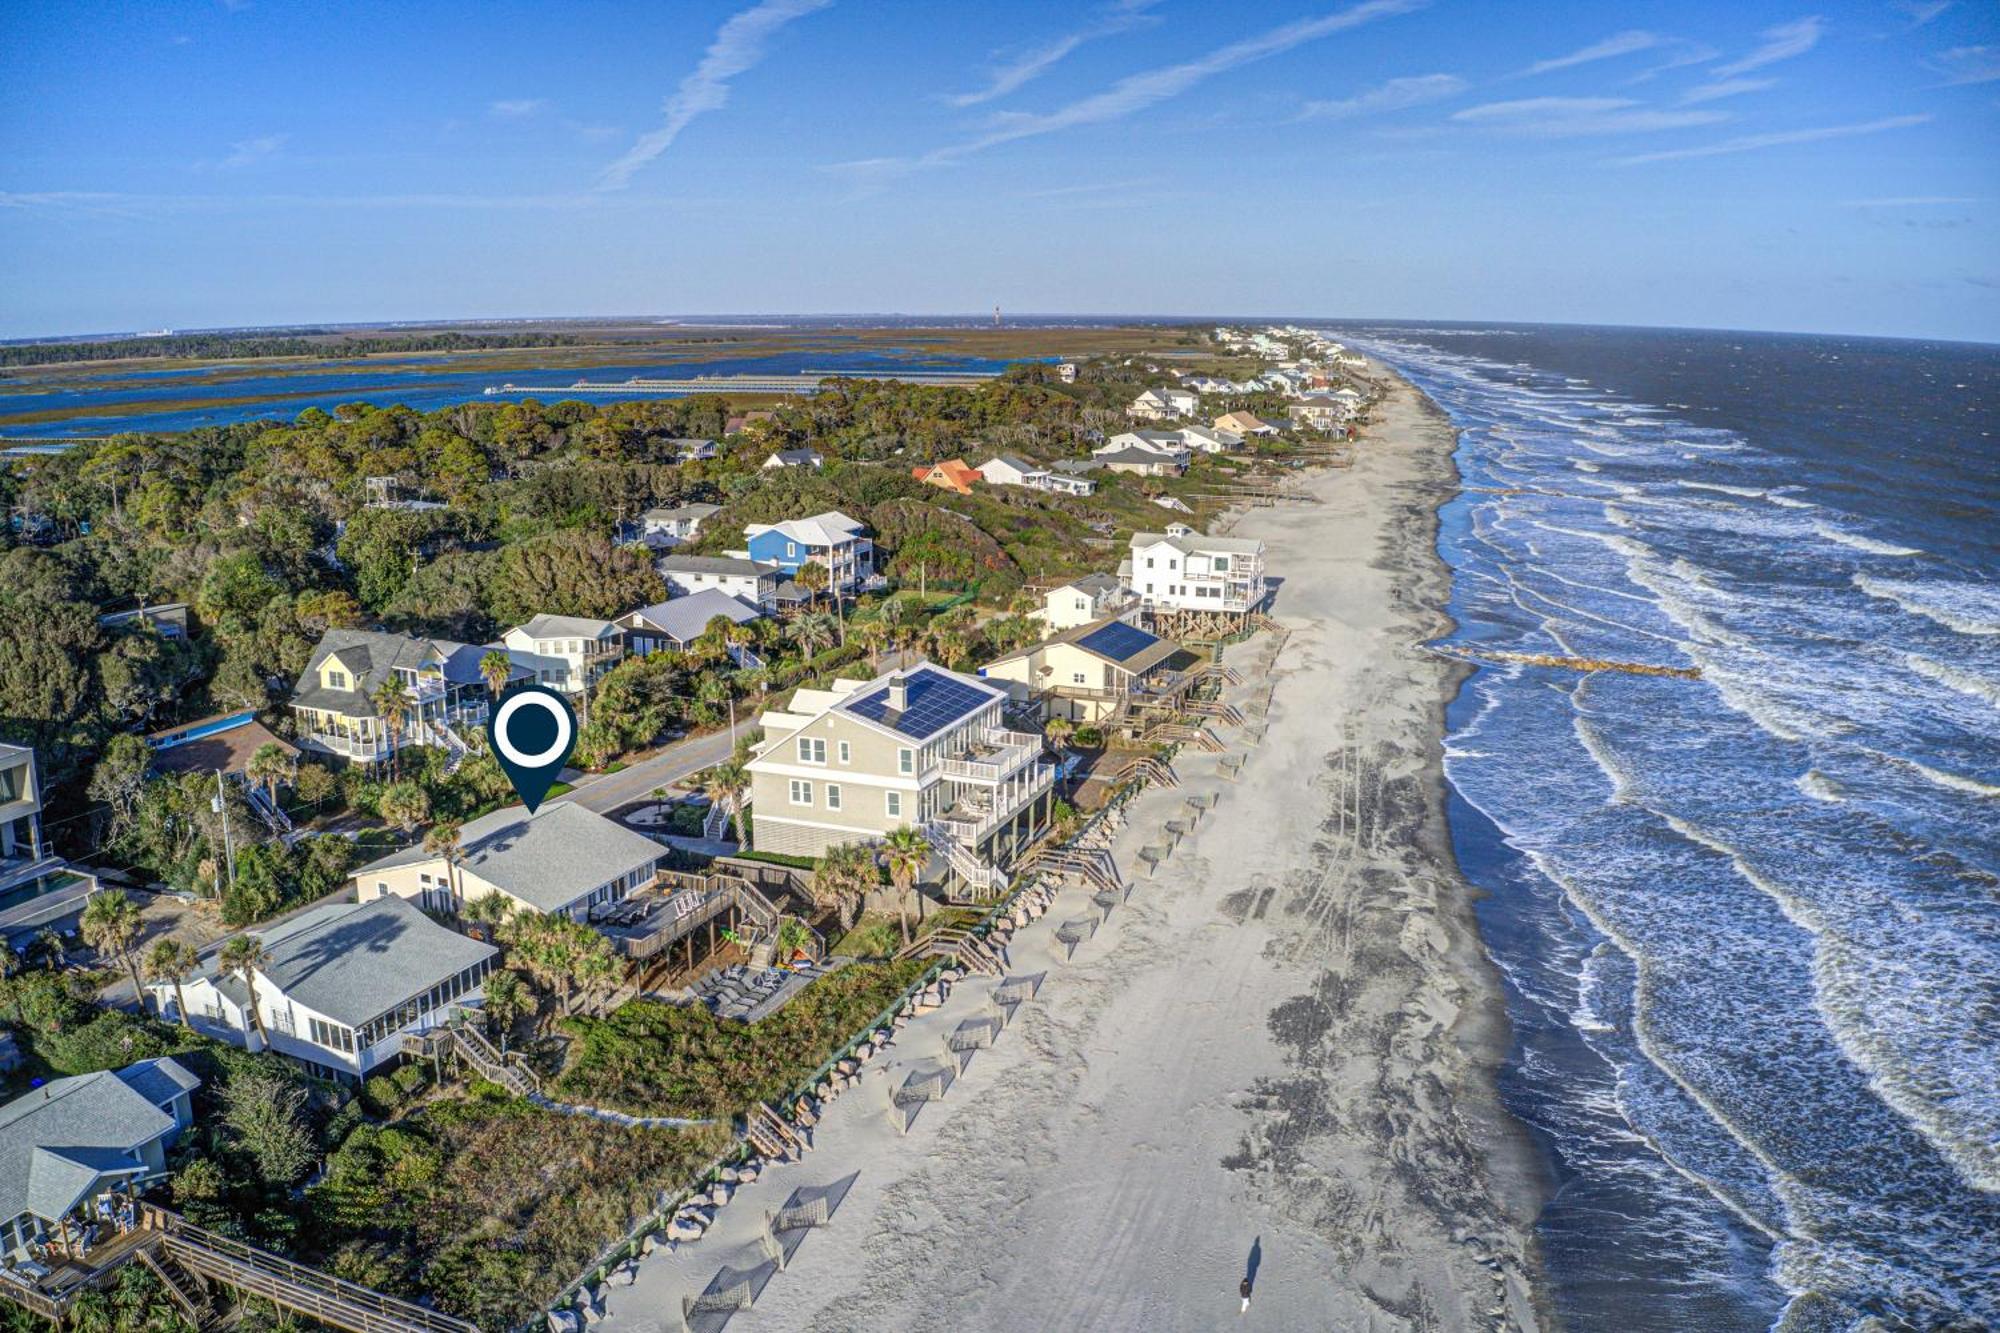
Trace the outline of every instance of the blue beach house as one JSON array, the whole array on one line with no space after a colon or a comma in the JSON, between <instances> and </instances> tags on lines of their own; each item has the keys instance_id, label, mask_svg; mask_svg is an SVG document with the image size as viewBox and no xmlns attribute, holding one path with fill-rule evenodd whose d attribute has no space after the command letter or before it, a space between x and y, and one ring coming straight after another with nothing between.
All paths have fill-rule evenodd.
<instances>
[{"instance_id":1,"label":"blue beach house","mask_svg":"<svg viewBox=\"0 0 2000 1333\"><path fill-rule=\"evenodd\" d=\"M788 577L794 577L807 563L817 563L828 569L828 589L851 593L874 575L874 548L858 521L834 510L807 518L788 520L775 524L752 524L745 527L748 555L752 561L778 566Z\"/></svg>"}]
</instances>

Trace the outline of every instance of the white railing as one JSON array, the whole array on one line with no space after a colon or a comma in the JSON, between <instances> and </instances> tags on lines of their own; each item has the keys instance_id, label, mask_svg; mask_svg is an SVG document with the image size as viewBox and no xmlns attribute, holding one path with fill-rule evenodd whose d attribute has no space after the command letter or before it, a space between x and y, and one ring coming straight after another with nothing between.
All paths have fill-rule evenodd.
<instances>
[{"instance_id":1,"label":"white railing","mask_svg":"<svg viewBox=\"0 0 2000 1333\"><path fill-rule=\"evenodd\" d=\"M954 833L974 843L1012 817L1053 785L1055 770L1052 765L1040 764L1030 771L1025 783L1004 784L993 788L990 807L967 815L953 815L949 810L937 818L939 823L949 825Z\"/></svg>"},{"instance_id":2,"label":"white railing","mask_svg":"<svg viewBox=\"0 0 2000 1333\"><path fill-rule=\"evenodd\" d=\"M989 759L943 759L938 766L939 772L947 779L992 785L1011 777L1038 759L1042 751L1041 736L988 726L973 734L973 742L994 748L997 752Z\"/></svg>"}]
</instances>

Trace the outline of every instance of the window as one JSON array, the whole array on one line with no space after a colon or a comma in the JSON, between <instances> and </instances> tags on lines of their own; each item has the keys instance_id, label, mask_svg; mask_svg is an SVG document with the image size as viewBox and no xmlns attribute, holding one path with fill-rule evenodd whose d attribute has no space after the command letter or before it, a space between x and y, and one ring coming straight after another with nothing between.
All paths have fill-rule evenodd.
<instances>
[{"instance_id":1,"label":"window","mask_svg":"<svg viewBox=\"0 0 2000 1333\"><path fill-rule=\"evenodd\" d=\"M1084 685L1086 681L1085 673L1081 672L1072 672L1072 683L1078 685Z\"/></svg>"},{"instance_id":2,"label":"window","mask_svg":"<svg viewBox=\"0 0 2000 1333\"><path fill-rule=\"evenodd\" d=\"M900 818L902 814L902 796L900 792L891 791L885 793L885 814L891 818Z\"/></svg>"},{"instance_id":3,"label":"window","mask_svg":"<svg viewBox=\"0 0 2000 1333\"><path fill-rule=\"evenodd\" d=\"M851 764L851 748L849 742L841 739L837 744L837 751L839 763L843 765Z\"/></svg>"},{"instance_id":4,"label":"window","mask_svg":"<svg viewBox=\"0 0 2000 1333\"><path fill-rule=\"evenodd\" d=\"M1153 557L1147 556L1145 564L1146 568L1151 569L1155 567L1155 562Z\"/></svg>"},{"instance_id":5,"label":"window","mask_svg":"<svg viewBox=\"0 0 2000 1333\"><path fill-rule=\"evenodd\" d=\"M914 751L907 747L900 747L897 752L898 772L904 775L914 774L915 769L915 758Z\"/></svg>"},{"instance_id":6,"label":"window","mask_svg":"<svg viewBox=\"0 0 2000 1333\"><path fill-rule=\"evenodd\" d=\"M794 779L789 783L789 795L791 804L801 806L811 806L813 802L813 784L809 781Z\"/></svg>"},{"instance_id":7,"label":"window","mask_svg":"<svg viewBox=\"0 0 2000 1333\"><path fill-rule=\"evenodd\" d=\"M1212 563L1213 569L1217 572L1227 572L1230 567L1229 557L1221 555L1212 557Z\"/></svg>"},{"instance_id":8,"label":"window","mask_svg":"<svg viewBox=\"0 0 2000 1333\"><path fill-rule=\"evenodd\" d=\"M825 808L831 811L841 809L841 786L829 783L825 788Z\"/></svg>"},{"instance_id":9,"label":"window","mask_svg":"<svg viewBox=\"0 0 2000 1333\"><path fill-rule=\"evenodd\" d=\"M786 554L788 558L796 556L797 552L796 544L788 541L786 545Z\"/></svg>"},{"instance_id":10,"label":"window","mask_svg":"<svg viewBox=\"0 0 2000 1333\"><path fill-rule=\"evenodd\" d=\"M328 670L325 675L329 688L344 690L349 687L348 679L345 673L335 670Z\"/></svg>"},{"instance_id":11,"label":"window","mask_svg":"<svg viewBox=\"0 0 2000 1333\"><path fill-rule=\"evenodd\" d=\"M824 738L799 737L796 742L799 762L824 765L826 762L826 744Z\"/></svg>"},{"instance_id":12,"label":"window","mask_svg":"<svg viewBox=\"0 0 2000 1333\"><path fill-rule=\"evenodd\" d=\"M1178 568L1178 562L1173 558L1169 558L1167 562L1167 566L1170 570Z\"/></svg>"}]
</instances>

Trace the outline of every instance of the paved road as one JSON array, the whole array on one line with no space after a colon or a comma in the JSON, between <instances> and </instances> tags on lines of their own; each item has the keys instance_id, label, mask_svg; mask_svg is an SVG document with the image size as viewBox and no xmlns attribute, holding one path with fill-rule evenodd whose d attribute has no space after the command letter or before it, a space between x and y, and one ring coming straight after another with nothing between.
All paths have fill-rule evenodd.
<instances>
[{"instance_id":1,"label":"paved road","mask_svg":"<svg viewBox=\"0 0 2000 1333\"><path fill-rule=\"evenodd\" d=\"M550 805L572 800L600 814L649 797L655 788L670 784L727 759L733 750L729 731L724 729L711 734L691 737L672 743L658 753L614 773L587 777L569 792L551 800ZM747 734L748 724L740 725L738 735Z\"/></svg>"}]
</instances>

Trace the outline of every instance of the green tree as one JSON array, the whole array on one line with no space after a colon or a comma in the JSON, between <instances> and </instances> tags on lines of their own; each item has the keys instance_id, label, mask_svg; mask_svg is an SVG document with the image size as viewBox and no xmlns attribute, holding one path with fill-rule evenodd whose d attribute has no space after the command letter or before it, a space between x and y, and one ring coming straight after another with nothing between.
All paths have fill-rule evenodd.
<instances>
[{"instance_id":1,"label":"green tree","mask_svg":"<svg viewBox=\"0 0 2000 1333\"><path fill-rule=\"evenodd\" d=\"M493 701L497 702L505 690L513 670L512 659L504 650L495 649L487 652L480 658L478 669Z\"/></svg>"},{"instance_id":2,"label":"green tree","mask_svg":"<svg viewBox=\"0 0 2000 1333\"><path fill-rule=\"evenodd\" d=\"M147 977L154 982L170 982L174 989L177 1012L181 1024L192 1031L192 1023L183 988L184 981L198 966L199 960L195 950L191 946L172 938L164 938L155 942L146 957L145 968Z\"/></svg>"},{"instance_id":3,"label":"green tree","mask_svg":"<svg viewBox=\"0 0 2000 1333\"><path fill-rule=\"evenodd\" d=\"M89 797L110 807L111 812L109 833L114 840L130 827L145 789L153 753L142 737L122 732L113 735L108 739L92 772L86 793Z\"/></svg>"},{"instance_id":4,"label":"green tree","mask_svg":"<svg viewBox=\"0 0 2000 1333\"><path fill-rule=\"evenodd\" d=\"M461 893L458 877L458 869L464 854L460 839L460 824L450 821L440 821L428 830L422 843L425 854L442 859L445 864L447 884L454 914L462 913L465 905Z\"/></svg>"},{"instance_id":5,"label":"green tree","mask_svg":"<svg viewBox=\"0 0 2000 1333\"><path fill-rule=\"evenodd\" d=\"M319 763L301 764L293 781L295 796L316 811L335 795L339 786L338 780L331 770Z\"/></svg>"},{"instance_id":6,"label":"green tree","mask_svg":"<svg viewBox=\"0 0 2000 1333\"><path fill-rule=\"evenodd\" d=\"M250 781L262 786L272 807L279 808L279 788L293 779L293 753L277 741L269 741L258 747L252 754L246 764L245 773Z\"/></svg>"},{"instance_id":7,"label":"green tree","mask_svg":"<svg viewBox=\"0 0 2000 1333\"><path fill-rule=\"evenodd\" d=\"M410 702L404 686L392 676L381 682L371 696L371 700L382 722L390 747L391 770L393 775L400 776L403 729L410 712Z\"/></svg>"},{"instance_id":8,"label":"green tree","mask_svg":"<svg viewBox=\"0 0 2000 1333\"><path fill-rule=\"evenodd\" d=\"M227 940L216 958L224 974L234 976L242 981L249 996L251 1017L261 1045L268 1047L268 1037L256 983L257 973L268 964L268 956L260 940L253 935L239 934Z\"/></svg>"},{"instance_id":9,"label":"green tree","mask_svg":"<svg viewBox=\"0 0 2000 1333\"><path fill-rule=\"evenodd\" d=\"M267 1186L283 1189L295 1184L311 1167L318 1153L315 1138L306 1120L307 1091L296 1079L259 1067L237 1067L223 1088L224 1122L236 1147L251 1159L259 1177Z\"/></svg>"},{"instance_id":10,"label":"green tree","mask_svg":"<svg viewBox=\"0 0 2000 1333\"><path fill-rule=\"evenodd\" d=\"M502 551L498 570L489 592L489 611L504 624L518 624L542 613L610 619L632 608L666 600L667 589L644 552L614 545L601 533L570 529L512 543Z\"/></svg>"},{"instance_id":11,"label":"green tree","mask_svg":"<svg viewBox=\"0 0 2000 1333\"><path fill-rule=\"evenodd\" d=\"M497 1041L502 1052L507 1051L513 1027L530 1008L530 1000L516 973L502 969L489 974L484 983L484 1013L489 1037ZM478 901L500 898L497 894Z\"/></svg>"},{"instance_id":12,"label":"green tree","mask_svg":"<svg viewBox=\"0 0 2000 1333\"><path fill-rule=\"evenodd\" d=\"M135 949L142 929L142 919L138 908L122 890L110 889L92 893L83 911L80 924L83 937L95 949L126 968L130 976L135 998L143 1008L144 990Z\"/></svg>"},{"instance_id":13,"label":"green tree","mask_svg":"<svg viewBox=\"0 0 2000 1333\"><path fill-rule=\"evenodd\" d=\"M883 842L883 859L897 892L898 906L903 942L908 945L912 940L908 899L914 895L918 900L918 921L923 920L922 896L914 893L916 883L932 857L933 849L923 834L914 828L905 825L891 832Z\"/></svg>"},{"instance_id":14,"label":"green tree","mask_svg":"<svg viewBox=\"0 0 2000 1333\"><path fill-rule=\"evenodd\" d=\"M414 782L400 781L389 786L382 794L378 806L383 819L406 833L412 832L430 818L431 806L429 798L423 787Z\"/></svg>"}]
</instances>

